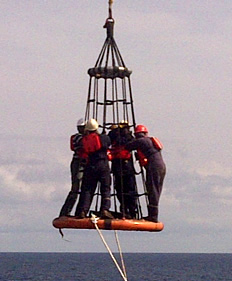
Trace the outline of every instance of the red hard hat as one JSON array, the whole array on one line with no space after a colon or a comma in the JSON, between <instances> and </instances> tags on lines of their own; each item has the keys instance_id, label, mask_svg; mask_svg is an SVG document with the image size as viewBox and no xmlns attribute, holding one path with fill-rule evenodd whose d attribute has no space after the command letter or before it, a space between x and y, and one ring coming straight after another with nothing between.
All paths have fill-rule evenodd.
<instances>
[{"instance_id":1,"label":"red hard hat","mask_svg":"<svg viewBox=\"0 0 232 281\"><path fill-rule=\"evenodd\" d=\"M143 125L137 125L135 129L135 134L140 133L148 133L148 129Z\"/></svg>"}]
</instances>

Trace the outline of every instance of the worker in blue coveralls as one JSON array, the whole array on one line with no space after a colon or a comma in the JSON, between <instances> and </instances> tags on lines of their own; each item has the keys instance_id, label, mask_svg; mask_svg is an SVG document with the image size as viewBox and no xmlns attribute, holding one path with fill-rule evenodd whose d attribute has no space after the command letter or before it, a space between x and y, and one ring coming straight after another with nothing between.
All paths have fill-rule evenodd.
<instances>
[{"instance_id":1,"label":"worker in blue coveralls","mask_svg":"<svg viewBox=\"0 0 232 281\"><path fill-rule=\"evenodd\" d=\"M114 186L116 190L116 194L118 199L120 203L120 210L123 217L130 219L136 218L137 209L136 200L136 188L135 171L131 152L125 149L125 145L133 139L132 133L131 133L128 121L122 120L117 127L113 127L109 134L112 144L110 149L112 165L111 168L114 178Z\"/></svg>"},{"instance_id":2,"label":"worker in blue coveralls","mask_svg":"<svg viewBox=\"0 0 232 281\"><path fill-rule=\"evenodd\" d=\"M85 130L85 135L82 140L84 150L88 156L88 160L84 172L80 197L75 214L78 219L82 219L86 217L90 208L97 185L100 181L101 204L100 211L100 217L103 219L112 219L113 217L109 210L111 205L111 192L110 188L111 184L110 168L107 156L107 151L110 145L110 138L105 134L99 134L97 130L99 126L97 121L95 119L91 119L86 123Z\"/></svg>"},{"instance_id":3,"label":"worker in blue coveralls","mask_svg":"<svg viewBox=\"0 0 232 281\"><path fill-rule=\"evenodd\" d=\"M83 152L82 143L82 139L84 131L85 126L85 122L83 119L79 119L77 123L77 127L78 133L75 134L70 137L70 148L74 153L73 152L73 157L70 165L71 175L71 191L70 191L60 212L60 216L69 216L75 203L77 199L77 197L81 187L81 182L83 174L84 167L86 162L86 156Z\"/></svg>"},{"instance_id":4,"label":"worker in blue coveralls","mask_svg":"<svg viewBox=\"0 0 232 281\"><path fill-rule=\"evenodd\" d=\"M144 218L149 221L158 222L158 207L160 196L162 191L163 183L166 172L166 167L161 154L162 145L157 138L149 137L147 128L143 125L137 125L135 129L135 135L136 139L126 145L125 148L129 150L129 151L133 150L137 150L139 159L141 165L145 167L146 171L146 186L148 194L148 203L149 201L148 210L148 216Z\"/></svg>"}]
</instances>

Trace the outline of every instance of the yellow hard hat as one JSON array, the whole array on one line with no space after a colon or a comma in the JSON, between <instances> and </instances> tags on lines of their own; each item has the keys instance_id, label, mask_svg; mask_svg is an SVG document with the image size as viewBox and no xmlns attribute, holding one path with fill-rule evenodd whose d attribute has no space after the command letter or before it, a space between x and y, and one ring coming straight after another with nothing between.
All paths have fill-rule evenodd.
<instances>
[{"instance_id":1,"label":"yellow hard hat","mask_svg":"<svg viewBox=\"0 0 232 281\"><path fill-rule=\"evenodd\" d=\"M129 122L126 120L122 120L119 124L119 126L120 128L129 127Z\"/></svg>"},{"instance_id":2,"label":"yellow hard hat","mask_svg":"<svg viewBox=\"0 0 232 281\"><path fill-rule=\"evenodd\" d=\"M118 125L114 124L112 124L110 128L110 130L114 130L114 129L118 128Z\"/></svg>"},{"instance_id":3,"label":"yellow hard hat","mask_svg":"<svg viewBox=\"0 0 232 281\"><path fill-rule=\"evenodd\" d=\"M93 131L97 130L99 126L97 121L94 119L89 119L86 124L85 129L85 130L89 131Z\"/></svg>"}]
</instances>

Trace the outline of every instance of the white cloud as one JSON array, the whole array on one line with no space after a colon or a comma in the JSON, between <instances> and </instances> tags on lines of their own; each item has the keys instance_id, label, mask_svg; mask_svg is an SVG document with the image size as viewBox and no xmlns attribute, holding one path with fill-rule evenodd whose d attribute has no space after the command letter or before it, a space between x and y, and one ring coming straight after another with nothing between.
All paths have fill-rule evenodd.
<instances>
[{"instance_id":1,"label":"white cloud","mask_svg":"<svg viewBox=\"0 0 232 281\"><path fill-rule=\"evenodd\" d=\"M232 181L230 186L216 185L213 189L213 191L215 195L219 200L220 201L227 205L228 203L228 205L232 205Z\"/></svg>"},{"instance_id":2,"label":"white cloud","mask_svg":"<svg viewBox=\"0 0 232 281\"><path fill-rule=\"evenodd\" d=\"M232 177L232 168L229 166L225 166L224 163L221 163L217 161L213 161L207 162L206 160L206 162L200 165L200 167L196 167L195 171L200 175L205 176L211 176L215 175L216 176L220 176L224 178Z\"/></svg>"}]
</instances>

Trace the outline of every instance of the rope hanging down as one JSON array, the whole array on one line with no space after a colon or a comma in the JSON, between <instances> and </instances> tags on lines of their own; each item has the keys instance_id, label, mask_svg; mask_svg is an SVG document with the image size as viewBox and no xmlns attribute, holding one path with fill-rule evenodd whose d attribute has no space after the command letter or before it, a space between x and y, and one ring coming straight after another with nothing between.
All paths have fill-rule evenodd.
<instances>
[{"instance_id":1,"label":"rope hanging down","mask_svg":"<svg viewBox=\"0 0 232 281\"><path fill-rule=\"evenodd\" d=\"M104 238L100 230L97 225L99 218L92 214L92 219L91 217L92 222L94 225L104 245L108 251L112 259L120 273L124 281L128 281L126 274L126 271L124 263L122 256L121 247L120 248L118 237L116 237L116 239L118 247L120 253L121 261L123 269L123 272L119 265L113 254Z\"/></svg>"},{"instance_id":2,"label":"rope hanging down","mask_svg":"<svg viewBox=\"0 0 232 281\"><path fill-rule=\"evenodd\" d=\"M115 229L114 233L115 231L115 237L118 248L120 255L121 263L124 274L125 277L127 278L126 270L124 261L122 253L120 244L118 236L118 233Z\"/></svg>"}]
</instances>

